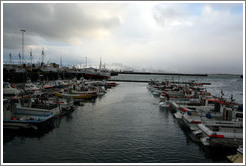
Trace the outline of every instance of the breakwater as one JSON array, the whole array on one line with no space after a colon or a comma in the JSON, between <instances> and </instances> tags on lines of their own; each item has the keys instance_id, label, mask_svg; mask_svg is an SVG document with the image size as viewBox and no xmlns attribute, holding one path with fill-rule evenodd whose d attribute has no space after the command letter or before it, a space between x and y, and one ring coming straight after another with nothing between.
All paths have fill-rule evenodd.
<instances>
[{"instance_id":1,"label":"breakwater","mask_svg":"<svg viewBox=\"0 0 246 166\"><path fill-rule=\"evenodd\" d=\"M150 81L142 80L123 80L115 79L111 79L108 81L121 82L136 82L147 83ZM182 84L195 84L191 82L180 82L174 81L172 82L171 80L171 83ZM204 85L211 85L211 83L201 83Z\"/></svg>"},{"instance_id":2,"label":"breakwater","mask_svg":"<svg viewBox=\"0 0 246 166\"><path fill-rule=\"evenodd\" d=\"M147 72L131 72L121 71L123 72L118 72L118 74L135 74L150 75L171 75L186 76L208 76L208 74L191 74L177 73L161 73Z\"/></svg>"}]
</instances>

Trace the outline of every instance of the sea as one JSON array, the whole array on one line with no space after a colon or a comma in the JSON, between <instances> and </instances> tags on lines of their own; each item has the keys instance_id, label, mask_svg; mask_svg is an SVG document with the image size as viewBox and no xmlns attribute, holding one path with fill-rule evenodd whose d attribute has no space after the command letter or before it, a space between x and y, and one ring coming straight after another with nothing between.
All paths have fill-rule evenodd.
<instances>
[{"instance_id":1,"label":"sea","mask_svg":"<svg viewBox=\"0 0 246 166\"><path fill-rule=\"evenodd\" d=\"M231 162L225 157L236 153L236 149L205 147L201 143L195 142L189 137L190 131L182 125L182 122L174 118L173 113L168 110L159 107L159 98L154 96L147 89L147 83L131 82L119 82L118 86L107 90L105 95L92 101L85 101L84 106L80 106L73 112L55 120L55 126L42 132L32 132L4 131L2 137L3 145L2 149L3 163L38 163L45 164L50 163L81 164L102 164L113 163L117 164L121 163L132 164L149 164L162 163L163 165L173 163L177 164L194 163L201 163L210 164ZM232 94L235 101L243 105L243 78L235 75L224 75L192 76L136 75L130 74L120 74L111 78L113 79L126 80L136 80L149 81L150 79L162 81L184 81L186 82L194 80L198 82L211 83L211 85L206 85L206 90L216 96L221 96L221 89L224 94L224 98L230 99Z\"/></svg>"}]
</instances>

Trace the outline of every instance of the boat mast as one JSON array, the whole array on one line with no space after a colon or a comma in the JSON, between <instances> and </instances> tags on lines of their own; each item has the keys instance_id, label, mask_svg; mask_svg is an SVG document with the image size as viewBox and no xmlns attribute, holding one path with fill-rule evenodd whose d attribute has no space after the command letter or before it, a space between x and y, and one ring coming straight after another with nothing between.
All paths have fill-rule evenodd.
<instances>
[{"instance_id":1,"label":"boat mast","mask_svg":"<svg viewBox=\"0 0 246 166\"><path fill-rule=\"evenodd\" d=\"M41 62L44 63L45 54L44 53L44 48L42 50L41 57L41 59L42 57Z\"/></svg>"},{"instance_id":2,"label":"boat mast","mask_svg":"<svg viewBox=\"0 0 246 166\"><path fill-rule=\"evenodd\" d=\"M24 32L25 32L27 31L23 29L19 30L22 32L22 63L24 63Z\"/></svg>"},{"instance_id":3,"label":"boat mast","mask_svg":"<svg viewBox=\"0 0 246 166\"><path fill-rule=\"evenodd\" d=\"M32 50L31 48L30 55L30 57L31 67L33 62Z\"/></svg>"},{"instance_id":4,"label":"boat mast","mask_svg":"<svg viewBox=\"0 0 246 166\"><path fill-rule=\"evenodd\" d=\"M100 57L99 70L100 72L101 70L101 57Z\"/></svg>"},{"instance_id":5,"label":"boat mast","mask_svg":"<svg viewBox=\"0 0 246 166\"><path fill-rule=\"evenodd\" d=\"M62 68L62 57L60 57L60 68Z\"/></svg>"},{"instance_id":6,"label":"boat mast","mask_svg":"<svg viewBox=\"0 0 246 166\"><path fill-rule=\"evenodd\" d=\"M9 54L10 59L9 63L12 64L12 56L10 52Z\"/></svg>"},{"instance_id":7,"label":"boat mast","mask_svg":"<svg viewBox=\"0 0 246 166\"><path fill-rule=\"evenodd\" d=\"M21 66L21 54L19 52L19 63Z\"/></svg>"}]
</instances>

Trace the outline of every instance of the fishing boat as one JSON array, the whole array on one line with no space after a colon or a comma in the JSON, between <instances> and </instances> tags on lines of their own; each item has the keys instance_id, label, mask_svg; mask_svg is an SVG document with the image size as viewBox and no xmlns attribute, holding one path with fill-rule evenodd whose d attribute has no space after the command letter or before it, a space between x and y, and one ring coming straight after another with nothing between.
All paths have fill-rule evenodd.
<instances>
[{"instance_id":1,"label":"fishing boat","mask_svg":"<svg viewBox=\"0 0 246 166\"><path fill-rule=\"evenodd\" d=\"M40 88L43 89L50 89L55 87L53 86L55 86L53 82L47 81L48 82L44 82L41 86Z\"/></svg>"},{"instance_id":2,"label":"fishing boat","mask_svg":"<svg viewBox=\"0 0 246 166\"><path fill-rule=\"evenodd\" d=\"M33 114L28 114L17 112L16 109L15 102L12 100L8 100L4 99L3 102L3 128L6 129L33 129L35 130L40 129L44 129L48 126L52 126L53 124L53 120L54 114L51 112L42 112L44 113L37 112L33 112Z\"/></svg>"},{"instance_id":3,"label":"fishing boat","mask_svg":"<svg viewBox=\"0 0 246 166\"><path fill-rule=\"evenodd\" d=\"M64 82L64 81L59 78L58 80L54 81L53 86L54 84L54 88L64 88L68 86L69 86L69 84Z\"/></svg>"},{"instance_id":4,"label":"fishing boat","mask_svg":"<svg viewBox=\"0 0 246 166\"><path fill-rule=\"evenodd\" d=\"M24 90L27 91L39 91L40 90L35 84L31 83L27 83L26 85L25 83Z\"/></svg>"},{"instance_id":5,"label":"fishing boat","mask_svg":"<svg viewBox=\"0 0 246 166\"><path fill-rule=\"evenodd\" d=\"M232 147L238 147L238 146L243 144L243 128L242 123L235 123L232 125L231 123L231 126L222 126L222 124L221 124L218 126L211 125L211 126L206 125L202 124L198 124L198 128L200 129L202 133L202 137L200 139L201 143L205 146L213 146Z\"/></svg>"},{"instance_id":6,"label":"fishing boat","mask_svg":"<svg viewBox=\"0 0 246 166\"><path fill-rule=\"evenodd\" d=\"M58 115L63 115L70 112L74 111L77 108L74 105L74 101L70 98L59 98L52 93L54 92L46 92L38 94L33 94L31 98L31 102L32 101L35 103L48 104L53 105L57 104L58 105L60 110L60 114Z\"/></svg>"},{"instance_id":7,"label":"fishing boat","mask_svg":"<svg viewBox=\"0 0 246 166\"><path fill-rule=\"evenodd\" d=\"M103 84L105 88L110 88L115 87L119 84L118 83L114 82L104 82Z\"/></svg>"},{"instance_id":8,"label":"fishing boat","mask_svg":"<svg viewBox=\"0 0 246 166\"><path fill-rule=\"evenodd\" d=\"M225 100L215 99L204 99L207 101L204 103L213 102L213 105L210 105L206 104L203 106L186 106L186 108L190 109L189 111L185 111L183 117L182 117L184 122L188 127L191 130L196 130L198 129L197 125L201 123L206 123L204 124L210 123L217 120L222 121L230 121L240 119L242 115L241 116L242 112L236 111L237 110L236 108L238 107L231 107L233 103L226 102ZM229 107L230 105L230 109Z\"/></svg>"},{"instance_id":9,"label":"fishing boat","mask_svg":"<svg viewBox=\"0 0 246 166\"><path fill-rule=\"evenodd\" d=\"M110 72L108 70L104 69L105 70L100 70L95 68L89 67L91 68L87 68L83 69L83 74L84 72L83 76L85 79L100 80L106 80L111 78Z\"/></svg>"},{"instance_id":10,"label":"fishing boat","mask_svg":"<svg viewBox=\"0 0 246 166\"><path fill-rule=\"evenodd\" d=\"M3 82L3 95L6 96L15 96L21 93L22 91L10 85L11 84L7 82Z\"/></svg>"},{"instance_id":11,"label":"fishing boat","mask_svg":"<svg viewBox=\"0 0 246 166\"><path fill-rule=\"evenodd\" d=\"M59 102L58 104L54 104L46 103L41 99L43 98L38 98L34 101L31 100L32 95L27 95L25 96L21 96L13 98L11 99L15 99L16 103L16 113L23 114L30 114L30 115L50 112L54 114L54 116L59 116L61 113Z\"/></svg>"},{"instance_id":12,"label":"fishing boat","mask_svg":"<svg viewBox=\"0 0 246 166\"><path fill-rule=\"evenodd\" d=\"M76 93L74 94L62 92L55 92L55 95L59 97L71 98L76 99L91 99L95 98L95 94L91 93Z\"/></svg>"}]
</instances>

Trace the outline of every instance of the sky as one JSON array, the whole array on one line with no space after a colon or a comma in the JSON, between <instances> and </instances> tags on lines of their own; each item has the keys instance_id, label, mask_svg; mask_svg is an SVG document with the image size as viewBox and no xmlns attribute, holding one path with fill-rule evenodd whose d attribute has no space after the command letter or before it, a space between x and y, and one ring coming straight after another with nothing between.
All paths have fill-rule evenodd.
<instances>
[{"instance_id":1,"label":"sky","mask_svg":"<svg viewBox=\"0 0 246 166\"><path fill-rule=\"evenodd\" d=\"M137 68L143 68L159 70L164 72L187 73L202 73L214 74L218 73L229 74L243 74L244 59L243 56L244 51L243 2L239 3L232 2L204 3L192 2L172 3L157 1L129 2L79 2L73 3L69 2L63 3L56 2L34 3L24 3L19 2L12 3L5 1L2 5L2 32L3 40L2 45L3 55L3 63L10 63L9 53L12 58L12 63L18 63L18 55L22 53L22 29L27 30L24 33L24 60L30 63L30 52L31 50L35 62L40 62L42 49L44 49L46 62L55 62L59 64L61 59L63 66L70 65L85 65L87 59L87 64L99 65L100 57L105 67L115 64L120 64Z\"/></svg>"}]
</instances>

